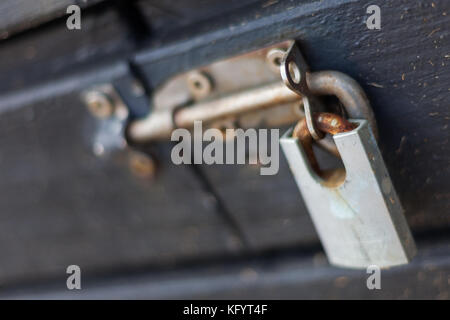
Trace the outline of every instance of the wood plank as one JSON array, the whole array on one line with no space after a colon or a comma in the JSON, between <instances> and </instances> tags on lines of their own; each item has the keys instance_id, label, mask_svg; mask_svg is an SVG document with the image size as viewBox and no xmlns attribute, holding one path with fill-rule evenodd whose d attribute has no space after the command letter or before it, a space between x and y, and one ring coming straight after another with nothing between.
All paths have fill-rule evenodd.
<instances>
[{"instance_id":1,"label":"wood plank","mask_svg":"<svg viewBox=\"0 0 450 320\"><path fill-rule=\"evenodd\" d=\"M124 274L115 277L83 280L83 289L77 292L61 289L66 280L62 277L49 285L36 286L32 288L19 288L1 291L0 298L7 299L183 299L228 299L232 300L243 299L301 299L366 299L370 300L387 299L415 299L448 300L449 295L448 276L450 272L449 241L442 238L443 242L439 245L424 244L419 246L419 255L410 265L381 270L381 290L368 290L366 283L369 276L365 270L348 270L332 267L327 264L324 256L320 253L303 256L291 252L287 252L274 256L265 256L219 264L215 263L162 272L150 272L132 276Z\"/></svg>"},{"instance_id":2,"label":"wood plank","mask_svg":"<svg viewBox=\"0 0 450 320\"><path fill-rule=\"evenodd\" d=\"M154 180L141 179L132 174L128 164L126 151L117 150L99 157L94 151L94 139L101 129L100 123L88 113L76 90L59 95L52 95L2 114L0 118L0 157L3 169L0 173L0 250L5 258L0 261L0 280L3 285L20 282L50 278L62 273L69 264L81 265L88 275L104 270L139 268L158 265L170 266L181 261L235 253L240 251L240 244L217 213L214 199L201 185L190 168L178 167L170 163L170 146L162 146L156 151L160 161L165 165Z\"/></svg>"}]
</instances>

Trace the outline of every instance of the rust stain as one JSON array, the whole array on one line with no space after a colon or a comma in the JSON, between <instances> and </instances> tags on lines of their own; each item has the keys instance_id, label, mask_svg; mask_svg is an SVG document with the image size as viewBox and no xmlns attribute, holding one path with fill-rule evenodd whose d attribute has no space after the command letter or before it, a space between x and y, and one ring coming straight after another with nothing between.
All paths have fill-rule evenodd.
<instances>
[{"instance_id":1,"label":"rust stain","mask_svg":"<svg viewBox=\"0 0 450 320\"><path fill-rule=\"evenodd\" d=\"M428 37L431 37L434 33L438 32L441 28L437 28L433 30L428 34Z\"/></svg>"},{"instance_id":2,"label":"rust stain","mask_svg":"<svg viewBox=\"0 0 450 320\"><path fill-rule=\"evenodd\" d=\"M402 151L405 143L406 141L406 136L402 136L400 142L398 149L396 150L396 154L401 154Z\"/></svg>"},{"instance_id":3,"label":"rust stain","mask_svg":"<svg viewBox=\"0 0 450 320\"><path fill-rule=\"evenodd\" d=\"M384 86L380 84L378 84L374 82L370 82L369 84L368 82L368 85L379 88L384 88Z\"/></svg>"},{"instance_id":4,"label":"rust stain","mask_svg":"<svg viewBox=\"0 0 450 320\"><path fill-rule=\"evenodd\" d=\"M316 113L313 117L318 129L326 133L332 134L332 135L336 134L350 131L356 128L357 126L356 124L352 123L340 116L330 113Z\"/></svg>"},{"instance_id":5,"label":"rust stain","mask_svg":"<svg viewBox=\"0 0 450 320\"><path fill-rule=\"evenodd\" d=\"M351 131L357 127L357 125L337 115L330 113L321 112L321 113L313 113L313 120L318 130L333 135L340 133ZM292 135L294 138L298 138L304 149L312 168L318 175L327 180L335 175L322 171L319 166L312 147L313 139L307 127L306 118L301 119L295 127Z\"/></svg>"},{"instance_id":6,"label":"rust stain","mask_svg":"<svg viewBox=\"0 0 450 320\"><path fill-rule=\"evenodd\" d=\"M279 0L270 0L268 1L262 5L262 8L265 8L273 5L279 2Z\"/></svg>"},{"instance_id":7,"label":"rust stain","mask_svg":"<svg viewBox=\"0 0 450 320\"><path fill-rule=\"evenodd\" d=\"M334 286L338 288L344 288L349 284L350 280L349 278L345 276L343 276L336 278L334 281Z\"/></svg>"},{"instance_id":8,"label":"rust stain","mask_svg":"<svg viewBox=\"0 0 450 320\"><path fill-rule=\"evenodd\" d=\"M137 152L131 152L129 159L129 166L131 170L134 175L140 178L149 179L155 177L156 168L156 164L154 160L149 156L143 153Z\"/></svg>"}]
</instances>

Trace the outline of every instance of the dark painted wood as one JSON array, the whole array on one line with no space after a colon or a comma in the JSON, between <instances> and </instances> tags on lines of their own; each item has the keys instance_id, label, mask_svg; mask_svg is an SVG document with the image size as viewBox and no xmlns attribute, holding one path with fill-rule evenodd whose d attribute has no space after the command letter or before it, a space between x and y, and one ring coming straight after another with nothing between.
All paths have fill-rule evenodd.
<instances>
[{"instance_id":1,"label":"dark painted wood","mask_svg":"<svg viewBox=\"0 0 450 320\"><path fill-rule=\"evenodd\" d=\"M87 274L110 269L138 268L149 265L171 265L181 260L238 252L241 245L216 213L214 198L202 188L190 168L171 165L169 146L161 146L157 153L164 166L154 180L148 181L134 176L129 169L126 151L114 150L101 156L94 154L94 140L102 128L99 122L90 115L81 101L78 92L72 90L66 93L49 97L0 114L0 156L2 168L0 175L0 251L5 258L0 261L0 281L3 285L19 281L36 280L63 273L68 264L79 264Z\"/></svg>"},{"instance_id":2,"label":"dark painted wood","mask_svg":"<svg viewBox=\"0 0 450 320\"><path fill-rule=\"evenodd\" d=\"M132 51L134 43L129 30L118 12L112 7L103 7L82 15L82 30L67 30L65 21L58 21L13 37L0 43L0 92L13 91L47 82L63 75L69 75L90 67L91 68L103 63L126 57L126 54Z\"/></svg>"},{"instance_id":3,"label":"dark painted wood","mask_svg":"<svg viewBox=\"0 0 450 320\"><path fill-rule=\"evenodd\" d=\"M381 270L381 290L369 290L366 285L369 274L364 270L348 270L330 267L322 253L302 255L285 252L281 254L221 263L205 264L187 268L181 268L175 271L157 272L130 275L126 274L112 278L96 279L92 281L85 280L83 290L75 292L60 288L65 279L46 286L37 286L33 288L18 288L0 293L0 298L13 299L187 299L331 299L368 299L372 300L387 299L399 300L416 299L448 300L449 296L448 276L450 272L449 245L448 239L442 239L441 245L430 245L425 243L419 246L419 255L408 265Z\"/></svg>"},{"instance_id":4,"label":"dark painted wood","mask_svg":"<svg viewBox=\"0 0 450 320\"><path fill-rule=\"evenodd\" d=\"M79 97L81 89L95 82L107 82L128 74L127 58L131 59L149 86L156 86L172 75L216 60L290 38L298 38L313 70L333 69L348 73L362 84L371 99L380 129L380 146L414 233L425 238L434 233L448 233L450 220L448 119L449 80L448 1L411 1L338 1L250 1L223 14L215 14L213 10L164 33L165 25L173 24L173 20L160 15L152 33L148 35L149 45L134 56L134 49L146 41L136 37L130 23L113 7L90 11L83 16L84 30L70 33L65 27L65 21L58 21L0 42L0 158L2 166L0 185L1 251L0 280L3 284L26 283L64 275L67 264L80 264L87 276L121 270L134 270L155 266L178 266L190 261L207 261L214 258L224 261L237 252L247 254L222 216L224 211L234 218L248 240L250 249L260 251L294 246L299 252L318 247L317 237L285 162L281 160L280 175L262 178L253 166L199 167L209 184L189 167L174 167L170 161L170 147L158 146L161 165L160 176L150 185L134 179L120 156L102 159L92 155L92 140L97 123L86 111ZM376 2L382 7L382 31L370 31L364 26L365 6ZM143 2L140 7L145 17L152 18ZM308 274L314 274L314 268L306 268ZM112 62L119 62L119 72ZM89 73L92 80L83 79ZM208 184L213 190L204 191ZM219 199L223 207L216 207Z\"/></svg>"},{"instance_id":5,"label":"dark painted wood","mask_svg":"<svg viewBox=\"0 0 450 320\"><path fill-rule=\"evenodd\" d=\"M450 226L450 166L450 146L448 138L450 113L449 106L450 60L449 21L450 2L446 1L356 1L343 0L339 1L306 1L302 3L280 1L269 6L264 2L237 14L212 20L168 37L155 39L153 46L137 55L136 60L142 67L150 83L159 84L170 75L229 56L282 40L294 38L298 39L313 70L339 70L355 78L367 92L376 116L380 133L380 148L403 205L409 222L415 232ZM283 162L278 177L262 177L252 168L221 167L203 168L232 213L241 219L256 244L277 245L285 239L295 240L311 239L310 224L291 175ZM367 29L365 24L366 8L369 4L377 4L381 7L382 27L380 31ZM280 207L279 213L273 210Z\"/></svg>"},{"instance_id":6,"label":"dark painted wood","mask_svg":"<svg viewBox=\"0 0 450 320\"><path fill-rule=\"evenodd\" d=\"M191 0L187 1L169 0L162 1L154 0L138 0L136 3L142 13L151 26L154 35L160 39L186 28L191 27L196 24L217 19L222 17L240 13L248 7L262 1L256 0L230 0L226 1L218 0Z\"/></svg>"}]
</instances>

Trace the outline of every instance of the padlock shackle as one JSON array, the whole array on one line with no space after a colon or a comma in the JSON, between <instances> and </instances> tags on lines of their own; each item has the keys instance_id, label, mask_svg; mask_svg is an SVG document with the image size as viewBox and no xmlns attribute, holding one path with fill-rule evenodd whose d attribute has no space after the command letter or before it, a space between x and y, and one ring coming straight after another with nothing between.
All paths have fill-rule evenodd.
<instances>
[{"instance_id":1,"label":"padlock shackle","mask_svg":"<svg viewBox=\"0 0 450 320\"><path fill-rule=\"evenodd\" d=\"M320 71L318 72L307 73L307 82L310 93L318 95L333 95L337 97L344 106L349 118L358 119L367 119L375 137L378 141L378 132L375 117L369 101L364 91L357 81L342 72L334 71Z\"/></svg>"},{"instance_id":2,"label":"padlock shackle","mask_svg":"<svg viewBox=\"0 0 450 320\"><path fill-rule=\"evenodd\" d=\"M350 122L342 117L332 113L320 112L322 113L313 113L312 117L316 127L323 133L327 133L333 135L350 131L357 127L357 125ZM307 125L306 118L302 118L295 127L292 133L292 138L297 138L302 145L312 169L320 176L323 178L323 173L319 166L319 164L314 154L313 147L313 138Z\"/></svg>"}]
</instances>

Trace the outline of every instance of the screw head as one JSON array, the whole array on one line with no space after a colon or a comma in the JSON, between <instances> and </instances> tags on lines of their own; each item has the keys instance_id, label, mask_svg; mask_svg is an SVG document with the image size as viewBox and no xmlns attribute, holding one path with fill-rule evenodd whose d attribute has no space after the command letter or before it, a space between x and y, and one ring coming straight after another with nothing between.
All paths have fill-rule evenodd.
<instances>
[{"instance_id":1,"label":"screw head","mask_svg":"<svg viewBox=\"0 0 450 320\"><path fill-rule=\"evenodd\" d=\"M93 90L88 92L84 95L84 99L89 111L95 116L99 118L104 119L109 117L113 115L114 111L114 106L111 100L105 93L98 90Z\"/></svg>"},{"instance_id":2,"label":"screw head","mask_svg":"<svg viewBox=\"0 0 450 320\"><path fill-rule=\"evenodd\" d=\"M192 71L194 72L190 72L187 76L187 82L189 90L194 97L195 98L203 98L207 96L212 90L212 82L211 80L206 73L198 71Z\"/></svg>"},{"instance_id":3,"label":"screw head","mask_svg":"<svg viewBox=\"0 0 450 320\"><path fill-rule=\"evenodd\" d=\"M137 177L144 179L150 179L154 177L156 172L156 163L153 158L149 155L145 153L133 150L129 154L129 166L132 173Z\"/></svg>"},{"instance_id":4,"label":"screw head","mask_svg":"<svg viewBox=\"0 0 450 320\"><path fill-rule=\"evenodd\" d=\"M269 50L266 56L266 60L269 65L270 69L276 73L280 73L280 68L282 61L283 58L286 53L286 49L276 48L272 48L274 49Z\"/></svg>"}]
</instances>

